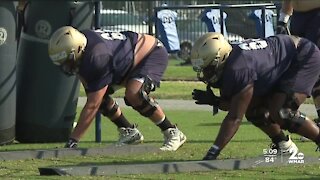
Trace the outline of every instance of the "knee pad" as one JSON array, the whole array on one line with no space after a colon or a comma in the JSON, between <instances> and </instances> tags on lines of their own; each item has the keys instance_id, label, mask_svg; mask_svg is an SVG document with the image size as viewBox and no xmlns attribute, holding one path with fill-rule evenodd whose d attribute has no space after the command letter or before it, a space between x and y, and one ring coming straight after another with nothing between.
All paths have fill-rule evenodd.
<instances>
[{"instance_id":1,"label":"knee pad","mask_svg":"<svg viewBox=\"0 0 320 180\"><path fill-rule=\"evenodd\" d=\"M155 85L155 84L151 78L147 75L147 76L144 77L144 82L143 80L142 88L140 90L142 89L147 95L152 91L155 91L156 86Z\"/></svg>"},{"instance_id":2,"label":"knee pad","mask_svg":"<svg viewBox=\"0 0 320 180\"><path fill-rule=\"evenodd\" d=\"M126 105L130 106L137 111L143 116L145 117L149 117L153 115L153 114L156 110L158 106L158 104L153 98L149 97L150 90L151 91L153 91L155 86L154 85L152 81L149 77L146 77L144 82L139 91L139 98L141 99L142 103L141 105L137 106L132 106L132 105L126 98L125 96L124 100Z\"/></svg>"},{"instance_id":3,"label":"knee pad","mask_svg":"<svg viewBox=\"0 0 320 180\"><path fill-rule=\"evenodd\" d=\"M282 108L281 110L280 108L279 114L280 118L284 121L283 125L281 125L281 128L287 130L291 133L293 133L297 132L300 127L306 120L306 115L297 110L298 111L292 111L291 109L287 108Z\"/></svg>"},{"instance_id":4,"label":"knee pad","mask_svg":"<svg viewBox=\"0 0 320 180\"><path fill-rule=\"evenodd\" d=\"M284 105L284 107L279 110L279 115L282 120L283 120L283 124L281 126L282 129L285 129L292 133L293 133L297 132L300 126L304 123L306 119L306 115L302 113L298 110L299 106L297 103L297 101L293 94L294 93L287 93L287 96Z\"/></svg>"},{"instance_id":5,"label":"knee pad","mask_svg":"<svg viewBox=\"0 0 320 180\"><path fill-rule=\"evenodd\" d=\"M107 117L112 117L117 111L119 106L118 105L116 101L115 100L113 105L109 110L108 108L108 104L109 104L114 101L113 100L111 96L107 95L105 95L100 105L99 109L100 113Z\"/></svg>"},{"instance_id":6,"label":"knee pad","mask_svg":"<svg viewBox=\"0 0 320 180\"><path fill-rule=\"evenodd\" d=\"M250 113L246 114L246 116L247 120L253 124L254 126L259 127L264 127L268 126L273 123L270 119L269 117L269 113L266 109L262 108L256 108Z\"/></svg>"}]
</instances>

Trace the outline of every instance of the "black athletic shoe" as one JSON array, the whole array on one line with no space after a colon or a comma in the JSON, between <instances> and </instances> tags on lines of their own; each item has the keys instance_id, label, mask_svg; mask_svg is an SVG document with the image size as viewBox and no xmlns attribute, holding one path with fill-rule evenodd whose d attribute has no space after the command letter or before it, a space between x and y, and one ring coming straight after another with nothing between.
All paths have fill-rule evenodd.
<instances>
[{"instance_id":1,"label":"black athletic shoe","mask_svg":"<svg viewBox=\"0 0 320 180\"><path fill-rule=\"evenodd\" d=\"M220 150L216 148L212 147L208 150L207 154L203 157L203 160L216 160L219 154L220 154Z\"/></svg>"}]
</instances>

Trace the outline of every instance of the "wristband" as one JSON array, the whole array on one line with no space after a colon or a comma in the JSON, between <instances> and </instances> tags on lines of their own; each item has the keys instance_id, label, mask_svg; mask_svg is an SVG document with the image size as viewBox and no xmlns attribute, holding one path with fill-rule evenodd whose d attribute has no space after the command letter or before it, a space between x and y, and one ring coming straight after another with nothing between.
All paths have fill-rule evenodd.
<instances>
[{"instance_id":1,"label":"wristband","mask_svg":"<svg viewBox=\"0 0 320 180\"><path fill-rule=\"evenodd\" d=\"M220 148L216 145L212 145L211 149L212 148L215 152L220 152Z\"/></svg>"},{"instance_id":2,"label":"wristband","mask_svg":"<svg viewBox=\"0 0 320 180\"><path fill-rule=\"evenodd\" d=\"M78 144L78 140L77 140L73 138L69 138L68 142L66 143L64 147L67 148L77 148Z\"/></svg>"},{"instance_id":3,"label":"wristband","mask_svg":"<svg viewBox=\"0 0 320 180\"><path fill-rule=\"evenodd\" d=\"M205 160L215 160L219 155L221 150L218 146L214 145L212 145L212 146L208 151L204 158L202 159Z\"/></svg>"}]
</instances>

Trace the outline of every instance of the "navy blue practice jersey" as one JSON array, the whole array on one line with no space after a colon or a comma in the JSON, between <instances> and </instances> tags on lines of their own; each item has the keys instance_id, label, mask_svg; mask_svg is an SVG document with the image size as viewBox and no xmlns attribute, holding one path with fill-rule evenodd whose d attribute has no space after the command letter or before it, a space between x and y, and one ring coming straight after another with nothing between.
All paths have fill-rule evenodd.
<instances>
[{"instance_id":1,"label":"navy blue practice jersey","mask_svg":"<svg viewBox=\"0 0 320 180\"><path fill-rule=\"evenodd\" d=\"M249 39L237 45L233 45L233 49L225 64L222 77L219 82L221 96L225 99L230 100L234 95L238 93L250 83L254 83L254 96L262 96L269 92L279 79L288 69L291 63L295 60L296 54L296 48L291 38L286 35L278 35L263 39Z\"/></svg>"},{"instance_id":2,"label":"navy blue practice jersey","mask_svg":"<svg viewBox=\"0 0 320 180\"><path fill-rule=\"evenodd\" d=\"M88 41L84 53L79 69L79 74L81 78L85 81L83 84L87 92L93 92L101 89L107 85L115 84L119 84L130 70L133 64L134 58L134 49L137 42L138 34L133 32L128 31L122 32L113 32L101 31L85 30L81 32L86 36Z\"/></svg>"}]
</instances>

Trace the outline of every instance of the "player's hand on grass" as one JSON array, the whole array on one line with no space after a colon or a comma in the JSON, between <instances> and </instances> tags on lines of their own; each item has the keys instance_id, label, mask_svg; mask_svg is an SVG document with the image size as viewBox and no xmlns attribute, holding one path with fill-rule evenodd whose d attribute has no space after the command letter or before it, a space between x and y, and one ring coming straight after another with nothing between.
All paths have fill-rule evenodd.
<instances>
[{"instance_id":1,"label":"player's hand on grass","mask_svg":"<svg viewBox=\"0 0 320 180\"><path fill-rule=\"evenodd\" d=\"M78 141L72 138L69 138L68 142L65 144L64 148L77 148L78 144Z\"/></svg>"},{"instance_id":2,"label":"player's hand on grass","mask_svg":"<svg viewBox=\"0 0 320 180\"><path fill-rule=\"evenodd\" d=\"M192 97L195 101L196 99L195 103L201 105L205 105L218 106L219 104L220 98L214 94L210 86L207 86L206 91L197 89L194 89L192 93Z\"/></svg>"}]
</instances>

